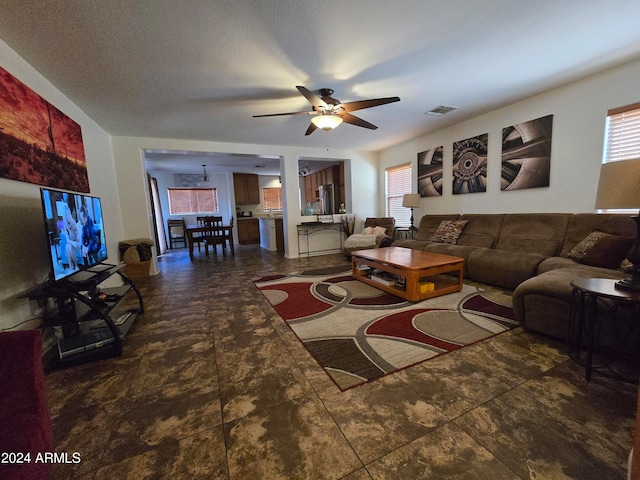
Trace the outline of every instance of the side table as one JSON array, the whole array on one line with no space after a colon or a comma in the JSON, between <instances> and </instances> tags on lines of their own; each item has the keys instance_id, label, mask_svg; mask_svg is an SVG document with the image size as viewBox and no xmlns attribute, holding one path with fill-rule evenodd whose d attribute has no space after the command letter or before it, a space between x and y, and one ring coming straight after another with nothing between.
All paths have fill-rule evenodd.
<instances>
[{"instance_id":1,"label":"side table","mask_svg":"<svg viewBox=\"0 0 640 480\"><path fill-rule=\"evenodd\" d=\"M610 366L607 364L593 366L593 359L594 351L598 347L603 321L609 320L614 327L619 320L618 314L620 309L632 309L633 321L629 331L618 333L621 346L627 341L632 341L631 330L635 330L640 319L640 292L618 289L615 285L618 280L599 278L581 278L570 282L573 288L572 309L568 342L569 346L569 354L576 362L583 363L582 357L583 344L586 346L584 365L585 365L585 379L591 380L592 370ZM609 376L622 380L637 383L637 377L632 379L621 376L612 371ZM606 319L601 319L603 311L607 311ZM637 358L633 360L637 363ZM583 333L585 337L583 342Z\"/></svg>"},{"instance_id":2,"label":"side table","mask_svg":"<svg viewBox=\"0 0 640 480\"><path fill-rule=\"evenodd\" d=\"M414 235L414 232L418 229L412 229L409 227L395 227L394 232L394 240L405 239L413 239Z\"/></svg>"}]
</instances>

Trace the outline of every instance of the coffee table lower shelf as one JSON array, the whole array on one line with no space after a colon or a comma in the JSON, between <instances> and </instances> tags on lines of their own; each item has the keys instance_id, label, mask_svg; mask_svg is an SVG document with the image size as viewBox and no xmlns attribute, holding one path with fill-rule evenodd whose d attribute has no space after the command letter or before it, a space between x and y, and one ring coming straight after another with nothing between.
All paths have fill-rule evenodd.
<instances>
[{"instance_id":1,"label":"coffee table lower shelf","mask_svg":"<svg viewBox=\"0 0 640 480\"><path fill-rule=\"evenodd\" d=\"M451 275L444 275L424 277L420 278L419 283L433 283L435 288L430 291L426 291L422 293L419 290L419 284L416 292L407 292L407 288L397 285L386 285L370 278L364 275L354 275L359 281L373 286L379 289L410 301L420 301L439 296L460 291L462 288L458 281L458 277Z\"/></svg>"},{"instance_id":2,"label":"coffee table lower shelf","mask_svg":"<svg viewBox=\"0 0 640 480\"><path fill-rule=\"evenodd\" d=\"M423 252L413 253L414 259L406 260L406 250L400 249L396 257L394 247L389 247L386 252L371 250L352 252L352 276L360 281L409 301L416 302L443 295L460 291L463 284L463 259L459 257L448 256ZM369 277L370 273L361 271L362 266L368 266L372 271L377 270L391 274L404 279L404 285L393 284L389 285L381 283Z\"/></svg>"}]
</instances>

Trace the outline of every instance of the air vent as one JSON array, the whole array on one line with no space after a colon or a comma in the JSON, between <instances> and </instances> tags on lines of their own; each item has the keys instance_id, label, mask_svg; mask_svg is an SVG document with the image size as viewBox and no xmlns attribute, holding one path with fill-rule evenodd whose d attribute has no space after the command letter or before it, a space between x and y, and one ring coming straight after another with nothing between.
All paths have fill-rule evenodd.
<instances>
[{"instance_id":1,"label":"air vent","mask_svg":"<svg viewBox=\"0 0 640 480\"><path fill-rule=\"evenodd\" d=\"M441 116L452 111L457 109L459 107L451 106L439 105L424 113L427 115Z\"/></svg>"}]
</instances>

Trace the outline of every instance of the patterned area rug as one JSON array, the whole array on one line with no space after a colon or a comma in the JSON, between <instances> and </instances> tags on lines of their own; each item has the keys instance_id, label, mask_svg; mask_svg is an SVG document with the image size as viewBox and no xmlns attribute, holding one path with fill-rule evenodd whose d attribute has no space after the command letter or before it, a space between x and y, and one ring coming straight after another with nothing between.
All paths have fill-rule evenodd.
<instances>
[{"instance_id":1,"label":"patterned area rug","mask_svg":"<svg viewBox=\"0 0 640 480\"><path fill-rule=\"evenodd\" d=\"M342 267L302 272L286 275L274 275L254 280L256 285L309 351L341 390L346 390L415 364L461 348L518 326L515 320L509 296L496 291L486 291L466 284L460 292L415 303L409 302L358 281L351 276L351 271Z\"/></svg>"}]
</instances>

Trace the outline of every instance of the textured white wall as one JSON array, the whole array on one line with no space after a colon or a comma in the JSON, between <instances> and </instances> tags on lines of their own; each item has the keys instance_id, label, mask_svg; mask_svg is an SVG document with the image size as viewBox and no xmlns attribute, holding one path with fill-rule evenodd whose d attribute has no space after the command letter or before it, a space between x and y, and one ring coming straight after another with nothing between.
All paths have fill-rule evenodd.
<instances>
[{"instance_id":1,"label":"textured white wall","mask_svg":"<svg viewBox=\"0 0 640 480\"><path fill-rule=\"evenodd\" d=\"M150 238L151 226L146 180L142 152L146 149L157 149L189 151L276 155L281 157L283 200L285 204L285 256L298 258L298 242L296 226L301 220L301 213L299 209L298 157L345 160L347 164L345 175L347 181L351 178L352 211L360 219L378 214L377 208L378 188L377 176L378 168L378 153L339 150L331 151L324 149L282 146L237 144L169 139L163 139L128 137L112 137L113 147L121 205L136 205L135 209L127 208L123 213L124 233L130 238L145 237Z\"/></svg>"},{"instance_id":2,"label":"textured white wall","mask_svg":"<svg viewBox=\"0 0 640 480\"><path fill-rule=\"evenodd\" d=\"M417 218L427 213L595 212L594 204L603 147L606 114L608 109L640 101L640 60L562 87L494 111L476 118L435 132L387 149L380 153L380 181L384 189L384 168L412 161L414 169L413 192L417 192L417 153L444 145L444 180L442 197L422 197L420 210L415 213ZM504 192L500 190L501 150L502 129L514 124L534 119L553 114L553 130L550 183L549 187ZM485 133L489 133L488 154L487 192L483 193L452 195L452 143ZM380 208L384 210L384 198L380 197Z\"/></svg>"},{"instance_id":3,"label":"textured white wall","mask_svg":"<svg viewBox=\"0 0 640 480\"><path fill-rule=\"evenodd\" d=\"M39 186L0 178L0 330L16 328L32 328L41 322L41 312L36 303L25 299L17 299L16 296L24 293L44 281L49 273L46 236L41 209ZM75 121L81 125L91 194L102 198L108 251L110 263L119 263L117 242L122 239L121 205L118 196L110 136L73 103L4 43L0 40L0 58L2 67Z\"/></svg>"}]
</instances>

